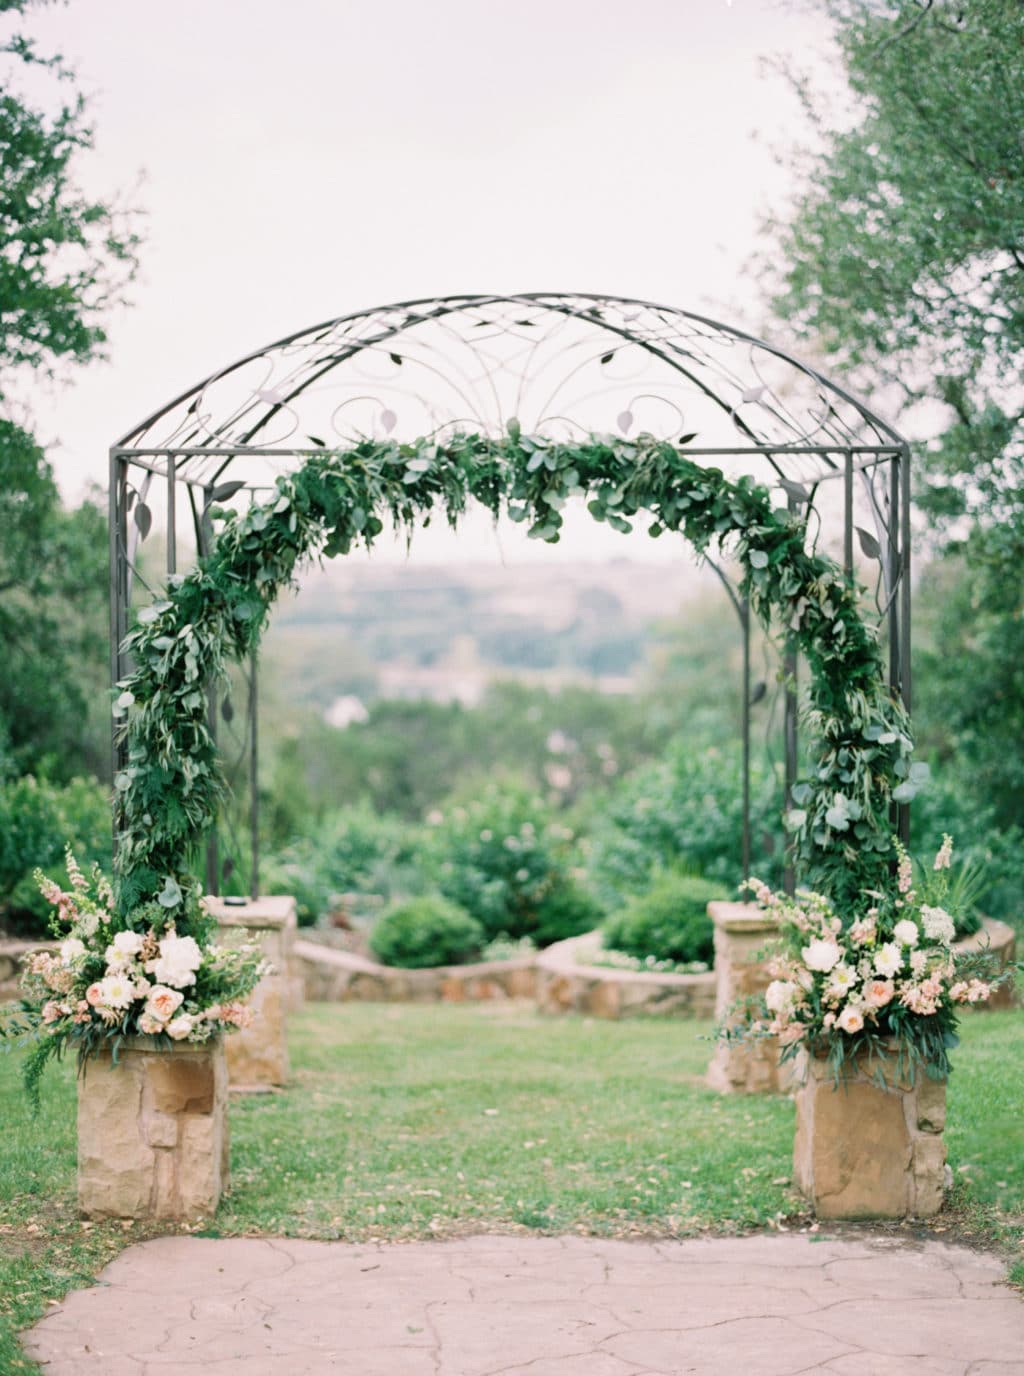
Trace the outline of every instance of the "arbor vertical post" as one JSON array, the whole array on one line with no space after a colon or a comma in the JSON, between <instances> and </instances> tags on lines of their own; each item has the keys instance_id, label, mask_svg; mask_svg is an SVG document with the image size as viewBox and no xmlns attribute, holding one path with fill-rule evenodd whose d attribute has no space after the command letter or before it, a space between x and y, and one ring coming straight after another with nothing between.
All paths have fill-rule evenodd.
<instances>
[{"instance_id":1,"label":"arbor vertical post","mask_svg":"<svg viewBox=\"0 0 1024 1376\"><path fill-rule=\"evenodd\" d=\"M122 644L127 631L128 594L127 519L127 461L115 447L109 451L109 483L108 500L109 522L109 599L111 688L115 687L123 676L124 666ZM117 740L118 732L116 720L111 717L111 754L113 774L117 775L123 764L124 750Z\"/></svg>"}]
</instances>

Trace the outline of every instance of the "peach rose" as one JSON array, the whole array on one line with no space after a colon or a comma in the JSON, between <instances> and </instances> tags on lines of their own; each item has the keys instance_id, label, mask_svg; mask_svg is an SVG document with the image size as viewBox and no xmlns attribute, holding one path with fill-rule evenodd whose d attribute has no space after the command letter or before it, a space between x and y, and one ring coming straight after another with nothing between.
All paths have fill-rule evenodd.
<instances>
[{"instance_id":1,"label":"peach rose","mask_svg":"<svg viewBox=\"0 0 1024 1376\"><path fill-rule=\"evenodd\" d=\"M168 1022L165 1029L170 1037L175 1040L184 1040L193 1029L193 1018L187 1014L181 1014Z\"/></svg>"},{"instance_id":2,"label":"peach rose","mask_svg":"<svg viewBox=\"0 0 1024 1376\"><path fill-rule=\"evenodd\" d=\"M844 1033L853 1034L861 1030L864 1024L863 1016L859 1009L847 1005L837 1017L836 1024Z\"/></svg>"},{"instance_id":3,"label":"peach rose","mask_svg":"<svg viewBox=\"0 0 1024 1376\"><path fill-rule=\"evenodd\" d=\"M891 979L876 979L868 982L865 986L863 994L864 1001L869 1007L877 1009L884 1007L894 998L895 988Z\"/></svg>"},{"instance_id":4,"label":"peach rose","mask_svg":"<svg viewBox=\"0 0 1024 1376\"><path fill-rule=\"evenodd\" d=\"M184 995L179 991L158 984L153 986L149 993L145 1007L144 1012L165 1025L183 1001Z\"/></svg>"}]
</instances>

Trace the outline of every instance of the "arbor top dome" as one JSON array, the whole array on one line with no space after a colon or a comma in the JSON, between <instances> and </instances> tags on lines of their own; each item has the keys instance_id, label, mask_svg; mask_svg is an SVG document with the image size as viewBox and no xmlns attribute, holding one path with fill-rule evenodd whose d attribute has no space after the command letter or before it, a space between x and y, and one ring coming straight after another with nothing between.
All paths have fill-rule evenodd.
<instances>
[{"instance_id":1,"label":"arbor top dome","mask_svg":"<svg viewBox=\"0 0 1024 1376\"><path fill-rule=\"evenodd\" d=\"M671 440L717 466L736 469L729 456L764 455L782 478L811 482L842 466L842 456L852 449L867 466L903 447L902 437L867 406L807 364L746 332L680 309L606 295L531 293L511 296L463 295L398 303L329 320L262 347L204 379L130 430L115 448L147 455L160 470L171 456L178 476L203 484L230 472L251 486L294 465L295 457L312 448L348 446L362 437L446 437L455 431L502 434L514 417L524 432L568 440L594 433L635 434L642 431Z\"/></svg>"}]
</instances>

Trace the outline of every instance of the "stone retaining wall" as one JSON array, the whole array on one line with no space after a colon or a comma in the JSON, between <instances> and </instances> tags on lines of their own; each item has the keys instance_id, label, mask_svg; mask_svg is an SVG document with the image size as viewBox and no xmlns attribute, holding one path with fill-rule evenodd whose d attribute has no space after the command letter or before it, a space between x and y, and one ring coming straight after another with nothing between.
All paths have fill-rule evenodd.
<instances>
[{"instance_id":1,"label":"stone retaining wall","mask_svg":"<svg viewBox=\"0 0 1024 1376\"><path fill-rule=\"evenodd\" d=\"M533 956L506 961L417 969L401 969L378 964L365 957L306 940L295 943L294 952L302 978L306 998L313 1001L455 1002L534 997L536 982Z\"/></svg>"},{"instance_id":2,"label":"stone retaining wall","mask_svg":"<svg viewBox=\"0 0 1024 1376\"><path fill-rule=\"evenodd\" d=\"M714 973L684 974L627 971L583 963L589 951L596 954L601 944L600 933L594 932L549 946L536 957L537 990L536 998L539 1011L552 1014L575 1012L610 1019L640 1015L710 1017L714 1014L716 981Z\"/></svg>"},{"instance_id":3,"label":"stone retaining wall","mask_svg":"<svg viewBox=\"0 0 1024 1376\"><path fill-rule=\"evenodd\" d=\"M362 956L309 941L298 941L294 950L302 972L306 997L313 1001L457 1002L532 997L541 1012L556 1014L573 1011L610 1019L639 1015L713 1016L715 996L714 973L691 975L632 972L581 963L579 957L600 947L600 935L596 932L555 944L536 955L505 961L411 970L382 966Z\"/></svg>"}]
</instances>

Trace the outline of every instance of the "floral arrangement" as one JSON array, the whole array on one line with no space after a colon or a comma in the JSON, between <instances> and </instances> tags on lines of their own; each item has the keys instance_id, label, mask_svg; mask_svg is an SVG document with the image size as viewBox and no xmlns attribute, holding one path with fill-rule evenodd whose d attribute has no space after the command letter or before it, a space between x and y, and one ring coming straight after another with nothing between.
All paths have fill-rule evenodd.
<instances>
[{"instance_id":1,"label":"floral arrangement","mask_svg":"<svg viewBox=\"0 0 1024 1376\"><path fill-rule=\"evenodd\" d=\"M780 1037L784 1060L795 1055L800 1047L828 1058L838 1080L857 1056L865 1052L875 1056L895 1050L898 1074L912 1078L920 1068L933 1078L945 1078L950 1069L948 1053L956 1044L957 1013L963 1006L985 1001L1002 977L990 977L991 958L985 953L966 955L953 951L957 923L950 912L952 840L946 835L930 872L920 872L916 884L913 862L897 841L898 867L892 891L867 891L861 914L845 924L827 897L805 891L792 898L777 894L754 878L747 887L779 924L782 949L768 967L774 976L748 1030Z\"/></svg>"},{"instance_id":2,"label":"floral arrangement","mask_svg":"<svg viewBox=\"0 0 1024 1376\"><path fill-rule=\"evenodd\" d=\"M24 1065L25 1086L34 1105L39 1105L39 1079L48 1060L73 1045L81 1062L108 1044L115 1058L124 1038L143 1035L168 1045L175 1041L204 1042L227 1030L250 1025L252 1013L245 1000L268 968L255 944L224 948L208 943L209 922L201 911L190 915L189 927L199 935L179 932L184 914L176 918L158 901L141 906L126 921L117 912L112 887L96 865L88 879L69 850L67 856L68 890L36 871L40 892L55 909L50 928L61 941L58 950L33 954L22 976L22 998L19 1012L0 1029L7 1036L18 1034L33 1043Z\"/></svg>"}]
</instances>

